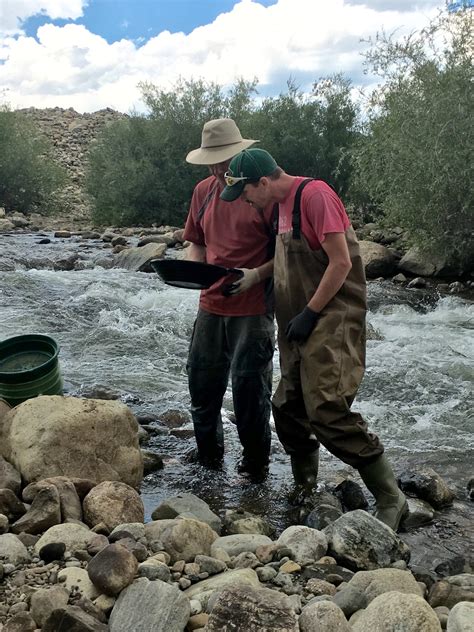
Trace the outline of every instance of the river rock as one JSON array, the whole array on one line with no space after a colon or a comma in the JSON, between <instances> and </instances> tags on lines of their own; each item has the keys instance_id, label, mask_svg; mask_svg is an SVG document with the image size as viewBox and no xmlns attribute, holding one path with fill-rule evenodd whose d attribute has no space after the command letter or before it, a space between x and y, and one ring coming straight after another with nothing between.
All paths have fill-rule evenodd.
<instances>
[{"instance_id":1,"label":"river rock","mask_svg":"<svg viewBox=\"0 0 474 632\"><path fill-rule=\"evenodd\" d=\"M77 567L67 567L59 571L58 576L58 580L70 593L74 587L85 597L92 600L96 598L101 592L92 582L88 574L87 570Z\"/></svg>"},{"instance_id":2,"label":"river rock","mask_svg":"<svg viewBox=\"0 0 474 632\"><path fill-rule=\"evenodd\" d=\"M363 263L365 267L366 276L369 278L386 277L391 275L395 269L396 265L395 255L387 248L383 245L368 241L361 240L359 243L360 251Z\"/></svg>"},{"instance_id":3,"label":"river rock","mask_svg":"<svg viewBox=\"0 0 474 632\"><path fill-rule=\"evenodd\" d=\"M14 229L15 225L9 219L1 218L0 219L0 232L8 232Z\"/></svg>"},{"instance_id":4,"label":"river rock","mask_svg":"<svg viewBox=\"0 0 474 632\"><path fill-rule=\"evenodd\" d=\"M61 517L61 521L74 520L82 521L83 516L81 502L77 489L80 488L81 492L87 493L95 484L91 481L76 479L76 484L73 479L69 479L66 477L57 476L59 477L51 477L31 484L26 487L23 492L23 497L26 502L30 502L35 498L39 491L52 485L56 488L59 495L59 500Z\"/></svg>"},{"instance_id":5,"label":"river rock","mask_svg":"<svg viewBox=\"0 0 474 632\"><path fill-rule=\"evenodd\" d=\"M138 243L138 247L144 246L150 243L160 244L164 244L168 247L172 247L176 244L176 240L174 238L172 233L167 233L160 235L151 235L141 238Z\"/></svg>"},{"instance_id":6,"label":"river rock","mask_svg":"<svg viewBox=\"0 0 474 632\"><path fill-rule=\"evenodd\" d=\"M184 513L189 513L194 515L196 519L209 525L216 533L220 533L222 526L222 521L216 514L211 511L208 504L193 494L187 493L180 493L173 497L165 499L152 513L153 520L168 519L172 519Z\"/></svg>"},{"instance_id":7,"label":"river rock","mask_svg":"<svg viewBox=\"0 0 474 632\"><path fill-rule=\"evenodd\" d=\"M159 579L164 582L168 582L171 577L171 572L168 566L161 561L151 558L150 559L140 564L138 569L138 573L140 577L144 577L152 581Z\"/></svg>"},{"instance_id":8,"label":"river rock","mask_svg":"<svg viewBox=\"0 0 474 632\"><path fill-rule=\"evenodd\" d=\"M352 632L383 632L399 630L406 632L441 632L441 626L436 614L423 598L414 594L405 594L395 591L390 591L382 594L375 598L361 614L352 626Z\"/></svg>"},{"instance_id":9,"label":"river rock","mask_svg":"<svg viewBox=\"0 0 474 632\"><path fill-rule=\"evenodd\" d=\"M423 597L423 592L418 583L411 572L392 568L385 568L369 571L358 571L347 584L347 588L352 588L364 594L367 604L380 595L386 592L395 591L399 593L414 594Z\"/></svg>"},{"instance_id":10,"label":"river rock","mask_svg":"<svg viewBox=\"0 0 474 632\"><path fill-rule=\"evenodd\" d=\"M432 521L434 516L435 510L429 503L420 499L407 497L406 499L408 504L409 513L403 520L403 528L406 529L415 528L428 523Z\"/></svg>"},{"instance_id":11,"label":"river rock","mask_svg":"<svg viewBox=\"0 0 474 632\"><path fill-rule=\"evenodd\" d=\"M93 488L85 498L83 504L84 519L87 524L92 527L101 523L105 524L109 531L121 523L130 522L144 522L144 505L139 495L133 488L126 484L119 481L104 481Z\"/></svg>"},{"instance_id":12,"label":"river rock","mask_svg":"<svg viewBox=\"0 0 474 632\"><path fill-rule=\"evenodd\" d=\"M185 628L190 615L190 609L189 600L175 587L158 580L150 582L147 578L139 578L122 591L114 606L109 622L110 632L129 632L133 631L148 632L182 632Z\"/></svg>"},{"instance_id":13,"label":"river rock","mask_svg":"<svg viewBox=\"0 0 474 632\"><path fill-rule=\"evenodd\" d=\"M95 617L85 612L81 607L68 605L68 606L54 610L45 622L41 632L105 632L109 629L107 625L98 621Z\"/></svg>"},{"instance_id":14,"label":"river rock","mask_svg":"<svg viewBox=\"0 0 474 632\"><path fill-rule=\"evenodd\" d=\"M9 488L4 489L0 489L0 513L6 516L10 520L14 520L26 513L26 508L13 491Z\"/></svg>"},{"instance_id":15,"label":"river rock","mask_svg":"<svg viewBox=\"0 0 474 632\"><path fill-rule=\"evenodd\" d=\"M324 529L329 545L328 554L333 556L340 564L354 570L369 570L386 567L398 560L408 561L410 557L410 549L389 527L363 510L356 510L345 514L333 523Z\"/></svg>"},{"instance_id":16,"label":"river rock","mask_svg":"<svg viewBox=\"0 0 474 632\"><path fill-rule=\"evenodd\" d=\"M0 427L0 450L5 458L17 468L27 483L59 474L74 477L86 477L98 482L105 480L120 480L134 487L138 487L143 477L143 466L137 438L138 423L126 405L115 401L89 400L71 397L49 396L40 396L23 402L7 413Z\"/></svg>"},{"instance_id":17,"label":"river rock","mask_svg":"<svg viewBox=\"0 0 474 632\"><path fill-rule=\"evenodd\" d=\"M219 537L213 542L210 554L215 558L218 549L222 549L231 557L235 556L243 552L255 552L257 548L263 545L268 545L272 544L272 540L266 536L258 534L250 534L237 534Z\"/></svg>"},{"instance_id":18,"label":"river rock","mask_svg":"<svg viewBox=\"0 0 474 632\"><path fill-rule=\"evenodd\" d=\"M248 568L231 570L214 576L199 582L186 589L183 593L190 599L196 599L202 602L202 595L208 595L215 591L219 591L226 587L240 585L244 585L259 589L261 585L255 570Z\"/></svg>"},{"instance_id":19,"label":"river rock","mask_svg":"<svg viewBox=\"0 0 474 632\"><path fill-rule=\"evenodd\" d=\"M226 510L223 524L226 534L230 535L237 534L243 534L248 533L265 535L271 537L275 530L261 517L241 509L235 510Z\"/></svg>"},{"instance_id":20,"label":"river rock","mask_svg":"<svg viewBox=\"0 0 474 632\"><path fill-rule=\"evenodd\" d=\"M11 526L11 531L17 534L23 532L35 535L43 532L53 526L61 523L61 514L59 494L55 486L51 485L41 489L35 497L31 506L25 514Z\"/></svg>"},{"instance_id":21,"label":"river rock","mask_svg":"<svg viewBox=\"0 0 474 632\"><path fill-rule=\"evenodd\" d=\"M399 269L410 274L425 277L434 275L445 268L445 261L440 258L436 259L432 253L428 255L422 253L415 247L411 247L406 253L399 262L398 265Z\"/></svg>"},{"instance_id":22,"label":"river rock","mask_svg":"<svg viewBox=\"0 0 474 632\"><path fill-rule=\"evenodd\" d=\"M345 511L350 511L358 509L363 509L367 508L368 504L367 500L360 485L356 482L348 479L341 482L334 490L336 494L340 499Z\"/></svg>"},{"instance_id":23,"label":"river rock","mask_svg":"<svg viewBox=\"0 0 474 632\"><path fill-rule=\"evenodd\" d=\"M9 521L7 517L3 514L0 513L0 534L8 533L9 529Z\"/></svg>"},{"instance_id":24,"label":"river rock","mask_svg":"<svg viewBox=\"0 0 474 632\"><path fill-rule=\"evenodd\" d=\"M320 601L311 603L304 607L299 619L299 628L301 632L351 632L351 627L346 620L344 614L338 606L330 601Z\"/></svg>"},{"instance_id":25,"label":"river rock","mask_svg":"<svg viewBox=\"0 0 474 632\"><path fill-rule=\"evenodd\" d=\"M69 484L72 483L80 501L82 501L89 492L96 484L95 482L89 479L78 478L76 477L53 476L31 483L24 488L22 493L22 497L25 502L31 503L40 489L51 484L57 488L61 498L61 490L64 488L69 490Z\"/></svg>"},{"instance_id":26,"label":"river rock","mask_svg":"<svg viewBox=\"0 0 474 632\"><path fill-rule=\"evenodd\" d=\"M99 552L89 563L87 570L89 577L95 586L103 593L114 596L118 594L127 586L131 584L138 569L138 563L136 557L128 550L120 544L110 544Z\"/></svg>"},{"instance_id":27,"label":"river rock","mask_svg":"<svg viewBox=\"0 0 474 632\"><path fill-rule=\"evenodd\" d=\"M342 514L342 512L334 506L330 505L321 504L311 511L305 519L305 526L320 531L339 518Z\"/></svg>"},{"instance_id":28,"label":"river rock","mask_svg":"<svg viewBox=\"0 0 474 632\"><path fill-rule=\"evenodd\" d=\"M328 543L325 533L305 526L295 525L289 527L283 531L277 541L278 545L288 548L294 561L301 563L310 560L317 560L326 554Z\"/></svg>"},{"instance_id":29,"label":"river rock","mask_svg":"<svg viewBox=\"0 0 474 632\"><path fill-rule=\"evenodd\" d=\"M1 456L0 457L0 489L9 489L17 496L19 496L21 489L21 476L17 469ZM1 408L3 400L0 400L0 420L1 422L2 415ZM3 411L12 410L9 406Z\"/></svg>"},{"instance_id":30,"label":"river rock","mask_svg":"<svg viewBox=\"0 0 474 632\"><path fill-rule=\"evenodd\" d=\"M218 537L216 533L205 523L192 519L184 518L179 518L171 520L163 520L150 522L145 525L145 534L148 543L152 550L165 550L170 556L171 563L181 560L188 562L193 561L196 555L211 555L211 547L213 543Z\"/></svg>"},{"instance_id":31,"label":"river rock","mask_svg":"<svg viewBox=\"0 0 474 632\"><path fill-rule=\"evenodd\" d=\"M295 610L289 598L272 590L265 588L256 589L248 586L231 586L222 591L215 602L206 627L206 632L221 632L232 629L243 630L247 632L298 632L298 625Z\"/></svg>"},{"instance_id":32,"label":"river rock","mask_svg":"<svg viewBox=\"0 0 474 632\"><path fill-rule=\"evenodd\" d=\"M55 585L48 588L41 588L32 593L30 607L32 616L40 628L42 627L47 619L55 609L66 607L69 597L69 592L63 587L59 585Z\"/></svg>"},{"instance_id":33,"label":"river rock","mask_svg":"<svg viewBox=\"0 0 474 632\"><path fill-rule=\"evenodd\" d=\"M64 556L66 549L66 545L62 542L52 542L54 543L47 544L42 547L39 552L39 557L47 564L53 561L58 560L62 560Z\"/></svg>"},{"instance_id":34,"label":"river rock","mask_svg":"<svg viewBox=\"0 0 474 632\"><path fill-rule=\"evenodd\" d=\"M463 601L468 602L474 602L474 591L465 589L459 585L453 584L445 580L434 583L429 592L428 601L433 608L439 606L444 606L451 608L458 603Z\"/></svg>"},{"instance_id":35,"label":"river rock","mask_svg":"<svg viewBox=\"0 0 474 632\"><path fill-rule=\"evenodd\" d=\"M0 562L11 564L17 566L29 562L29 557L28 550L15 534L8 533L0 535Z\"/></svg>"},{"instance_id":36,"label":"river rock","mask_svg":"<svg viewBox=\"0 0 474 632\"><path fill-rule=\"evenodd\" d=\"M18 612L12 616L3 628L3 632L35 632L36 628L36 623L28 612Z\"/></svg>"},{"instance_id":37,"label":"river rock","mask_svg":"<svg viewBox=\"0 0 474 632\"><path fill-rule=\"evenodd\" d=\"M135 523L123 523L116 526L111 532L109 537L112 538L118 533L123 532L127 533L137 541L145 537L145 527L143 522L137 522Z\"/></svg>"},{"instance_id":38,"label":"river rock","mask_svg":"<svg viewBox=\"0 0 474 632\"><path fill-rule=\"evenodd\" d=\"M128 248L118 253L114 258L114 267L136 272L141 271L151 271L150 261L154 259L158 259L162 258L167 248L166 244L149 243L143 246L133 248Z\"/></svg>"},{"instance_id":39,"label":"river rock","mask_svg":"<svg viewBox=\"0 0 474 632\"><path fill-rule=\"evenodd\" d=\"M74 553L79 550L87 549L89 542L94 538L96 534L88 529L85 525L70 523L64 523L66 524L56 525L48 529L35 544L34 550L37 555L45 545L53 543L64 543L67 551Z\"/></svg>"},{"instance_id":40,"label":"river rock","mask_svg":"<svg viewBox=\"0 0 474 632\"><path fill-rule=\"evenodd\" d=\"M226 563L222 561L209 556L201 555L197 555L195 558L195 563L199 565L200 572L205 572L210 575L214 575L225 571L227 567Z\"/></svg>"},{"instance_id":41,"label":"river rock","mask_svg":"<svg viewBox=\"0 0 474 632\"><path fill-rule=\"evenodd\" d=\"M437 509L451 505L454 498L454 493L448 487L441 477L431 468L422 468L424 469L410 470L405 472L400 476L399 481L402 491L415 496L425 501Z\"/></svg>"},{"instance_id":42,"label":"river rock","mask_svg":"<svg viewBox=\"0 0 474 632\"><path fill-rule=\"evenodd\" d=\"M449 614L447 624L447 632L471 632L474 628L474 603L470 602L460 602L452 608Z\"/></svg>"}]
</instances>

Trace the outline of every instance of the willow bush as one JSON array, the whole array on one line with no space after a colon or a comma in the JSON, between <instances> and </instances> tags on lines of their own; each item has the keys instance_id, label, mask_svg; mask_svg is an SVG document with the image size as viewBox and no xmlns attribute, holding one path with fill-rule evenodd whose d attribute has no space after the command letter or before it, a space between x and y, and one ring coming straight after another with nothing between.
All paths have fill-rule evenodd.
<instances>
[{"instance_id":1,"label":"willow bush","mask_svg":"<svg viewBox=\"0 0 474 632\"><path fill-rule=\"evenodd\" d=\"M43 213L54 212L58 206L57 194L66 183L67 179L66 172L52 159L52 148L44 136L40 134L35 126L20 112L11 111L5 106L0 109L0 206L9 211L19 211L27 213L38 211Z\"/></svg>"},{"instance_id":2,"label":"willow bush","mask_svg":"<svg viewBox=\"0 0 474 632\"><path fill-rule=\"evenodd\" d=\"M367 56L367 65L384 79L371 98L365 137L354 153L357 187L364 191L379 205L390 225L398 224L409 232L413 244L425 251L442 257L448 263L465 270L474 262L473 240L474 214L472 179L473 114L474 108L472 84L473 12L466 11L451 15L441 15L429 26L400 43L384 35L378 37Z\"/></svg>"}]
</instances>

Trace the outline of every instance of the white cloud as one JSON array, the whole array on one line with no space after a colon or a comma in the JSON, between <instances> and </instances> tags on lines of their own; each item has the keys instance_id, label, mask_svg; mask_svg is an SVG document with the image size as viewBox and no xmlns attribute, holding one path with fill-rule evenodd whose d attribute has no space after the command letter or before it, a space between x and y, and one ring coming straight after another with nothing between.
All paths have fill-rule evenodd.
<instances>
[{"instance_id":1,"label":"white cloud","mask_svg":"<svg viewBox=\"0 0 474 632\"><path fill-rule=\"evenodd\" d=\"M8 34L12 34L20 32L22 22L29 17L40 14L48 16L52 19L70 19L74 20L82 16L84 7L88 5L88 0L0 0L0 33Z\"/></svg>"},{"instance_id":2,"label":"white cloud","mask_svg":"<svg viewBox=\"0 0 474 632\"><path fill-rule=\"evenodd\" d=\"M0 84L8 89L7 98L14 107L73 107L80 111L89 111L107 106L126 111L140 103L140 95L136 86L139 81L146 80L167 87L179 77L192 78L202 77L225 85L232 84L237 77L258 78L261 91L284 89L285 81L292 75L304 88L322 76L341 71L358 81L362 77L361 38L366 38L381 30L405 33L424 26L444 3L431 0L412 4L412 10L405 1L363 2L356 0L281 0L266 8L252 0L240 0L230 12L219 15L214 22L197 28L189 34L162 32L141 46L131 40L123 39L112 44L80 25L68 24L62 28L48 23L38 29L37 40L23 35L0 38ZM34 5L35 10L48 4L48 11L80 11L86 2L79 0L42 0L15 0L14 5ZM379 5L390 7L380 11Z\"/></svg>"}]
</instances>

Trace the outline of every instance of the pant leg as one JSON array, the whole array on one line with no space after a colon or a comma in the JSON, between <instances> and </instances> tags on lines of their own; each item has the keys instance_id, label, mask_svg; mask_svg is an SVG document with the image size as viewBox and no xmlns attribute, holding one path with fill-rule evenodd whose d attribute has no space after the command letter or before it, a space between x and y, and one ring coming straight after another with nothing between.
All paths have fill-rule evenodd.
<instances>
[{"instance_id":1,"label":"pant leg","mask_svg":"<svg viewBox=\"0 0 474 632\"><path fill-rule=\"evenodd\" d=\"M314 452L319 448L319 443L312 430L308 417L305 406L301 383L300 370L301 361L297 345L290 345L284 336L280 334L279 342L281 378L272 400L273 415L277 434L287 454L309 454Z\"/></svg>"},{"instance_id":2,"label":"pant leg","mask_svg":"<svg viewBox=\"0 0 474 632\"><path fill-rule=\"evenodd\" d=\"M274 328L273 317L269 315L256 316L234 317L228 319L227 335L232 354L231 370L234 411L239 438L243 447L243 456L245 460L258 464L267 464L269 460L271 441L271 434L269 422L271 407L270 401L272 388L272 361L274 350Z\"/></svg>"},{"instance_id":3,"label":"pant leg","mask_svg":"<svg viewBox=\"0 0 474 632\"><path fill-rule=\"evenodd\" d=\"M187 367L188 381L191 400L191 411L197 447L201 457L207 459L218 459L222 457L224 452L224 444L221 412L222 402L227 386L230 364L230 355L226 339L224 318L199 310L195 323L188 356Z\"/></svg>"},{"instance_id":4,"label":"pant leg","mask_svg":"<svg viewBox=\"0 0 474 632\"><path fill-rule=\"evenodd\" d=\"M360 414L351 411L351 406L362 378L362 372L351 367L352 359L346 352L343 345L336 346L334 342L335 336L322 335L312 336L305 345L301 347L301 361L300 370L302 391L311 428L318 439L331 453L349 465L358 468L377 459L384 451L383 445L375 434L369 432L367 424Z\"/></svg>"}]
</instances>

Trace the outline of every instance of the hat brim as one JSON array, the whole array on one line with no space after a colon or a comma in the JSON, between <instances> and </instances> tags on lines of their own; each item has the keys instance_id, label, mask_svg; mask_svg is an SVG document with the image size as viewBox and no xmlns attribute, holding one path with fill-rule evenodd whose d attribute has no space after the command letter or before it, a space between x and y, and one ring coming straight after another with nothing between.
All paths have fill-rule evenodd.
<instances>
[{"instance_id":1,"label":"hat brim","mask_svg":"<svg viewBox=\"0 0 474 632\"><path fill-rule=\"evenodd\" d=\"M245 149L246 149L259 142L258 140L242 139L242 141L228 145L216 147L200 148L193 150L187 154L186 159L188 163L199 165L214 165L231 159Z\"/></svg>"},{"instance_id":2,"label":"hat brim","mask_svg":"<svg viewBox=\"0 0 474 632\"><path fill-rule=\"evenodd\" d=\"M245 181L241 181L231 186L225 186L220 195L220 197L223 201L232 202L238 199L242 193L247 182Z\"/></svg>"}]
</instances>

